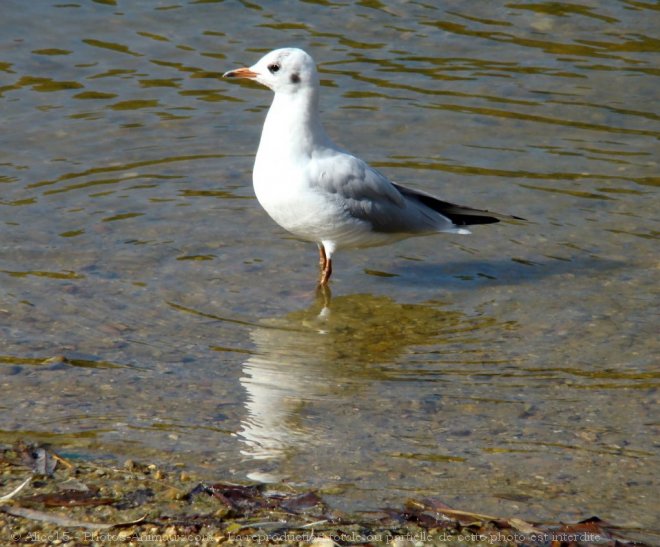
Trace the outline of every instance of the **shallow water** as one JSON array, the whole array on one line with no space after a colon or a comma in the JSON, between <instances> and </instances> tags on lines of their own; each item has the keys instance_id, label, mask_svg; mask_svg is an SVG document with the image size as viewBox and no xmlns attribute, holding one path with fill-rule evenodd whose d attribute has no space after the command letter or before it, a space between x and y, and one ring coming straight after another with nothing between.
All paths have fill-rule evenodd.
<instances>
[{"instance_id":1,"label":"shallow water","mask_svg":"<svg viewBox=\"0 0 660 547\"><path fill-rule=\"evenodd\" d=\"M144 458L183 464L211 478L278 480L325 489L342 509L372 509L428 494L465 509L549 522L597 516L657 539L657 298L658 74L657 5L645 2L521 3L405 2L23 2L8 0L2 4L0 51L0 106L5 129L0 135L0 374L3 442L21 438L48 440L72 453ZM287 45L303 46L320 62L326 130L340 143L398 181L457 202L523 216L530 222L476 227L473 235L423 238L336 256L329 312L315 294L316 246L292 239L269 220L252 195L250 170L271 92L252 85L218 79L222 71L254 63L265 51Z\"/></svg>"}]
</instances>

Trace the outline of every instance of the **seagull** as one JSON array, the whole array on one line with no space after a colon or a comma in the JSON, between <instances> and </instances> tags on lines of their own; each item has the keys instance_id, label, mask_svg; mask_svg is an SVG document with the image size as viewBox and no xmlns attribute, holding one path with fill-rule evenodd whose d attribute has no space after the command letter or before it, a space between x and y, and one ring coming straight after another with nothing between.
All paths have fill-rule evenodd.
<instances>
[{"instance_id":1,"label":"seagull","mask_svg":"<svg viewBox=\"0 0 660 547\"><path fill-rule=\"evenodd\" d=\"M319 111L320 82L315 62L309 54L299 48L282 48L269 52L254 65L228 71L222 77L251 79L274 91L274 98L266 117L253 169L253 184L257 200L273 220L283 228L301 239L316 242L319 250L320 287L327 287L332 271L332 257L339 249L360 248L384 245L410 237L444 232L469 235L468 225L496 223L501 219L524 219L458 205L441 200L429 194L394 183L364 161L338 146L328 137L321 123Z\"/></svg>"}]
</instances>

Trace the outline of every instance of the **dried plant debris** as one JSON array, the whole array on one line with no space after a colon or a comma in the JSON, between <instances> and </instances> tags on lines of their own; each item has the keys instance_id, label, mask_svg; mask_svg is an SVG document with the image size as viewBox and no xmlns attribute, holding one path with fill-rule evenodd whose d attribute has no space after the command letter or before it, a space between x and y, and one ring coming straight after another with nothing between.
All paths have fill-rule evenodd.
<instances>
[{"instance_id":1,"label":"dried plant debris","mask_svg":"<svg viewBox=\"0 0 660 547\"><path fill-rule=\"evenodd\" d=\"M113 498L98 497L98 487L92 487L84 491L67 489L56 492L37 494L16 499L17 503L26 507L35 507L37 506L52 507L93 506L113 504L117 501Z\"/></svg>"},{"instance_id":2,"label":"dried plant debris","mask_svg":"<svg viewBox=\"0 0 660 547\"><path fill-rule=\"evenodd\" d=\"M643 545L624 539L625 531L593 517L574 524L529 522L515 517L501 517L452 508L436 498L409 500L400 508L388 508L366 515L347 515L330 508L317 492L303 492L281 485L214 483L201 482L187 473L165 472L154 465L129 461L121 468L106 467L89 461L77 461L75 466L58 456L50 448L19 443L0 452L0 545L20 544L77 546L82 545L269 545L360 546L383 545L409 546L426 545L481 545L606 546Z\"/></svg>"}]
</instances>

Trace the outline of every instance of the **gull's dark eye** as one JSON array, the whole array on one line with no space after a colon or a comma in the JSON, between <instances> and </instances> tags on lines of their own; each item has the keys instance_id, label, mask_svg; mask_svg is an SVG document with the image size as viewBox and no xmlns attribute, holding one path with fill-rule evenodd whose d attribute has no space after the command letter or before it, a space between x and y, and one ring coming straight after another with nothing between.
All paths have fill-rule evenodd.
<instances>
[{"instance_id":1,"label":"gull's dark eye","mask_svg":"<svg viewBox=\"0 0 660 547\"><path fill-rule=\"evenodd\" d=\"M273 74L274 74L280 70L280 65L276 63L274 63L267 66L268 70Z\"/></svg>"}]
</instances>

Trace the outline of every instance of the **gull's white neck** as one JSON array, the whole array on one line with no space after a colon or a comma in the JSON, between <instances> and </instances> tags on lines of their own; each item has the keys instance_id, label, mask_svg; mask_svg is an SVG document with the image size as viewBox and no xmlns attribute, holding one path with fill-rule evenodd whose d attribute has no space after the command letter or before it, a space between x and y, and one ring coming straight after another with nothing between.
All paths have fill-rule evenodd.
<instances>
[{"instance_id":1,"label":"gull's white neck","mask_svg":"<svg viewBox=\"0 0 660 547\"><path fill-rule=\"evenodd\" d=\"M293 161L304 158L310 158L315 150L333 145L321 125L318 107L318 88L309 87L292 93L286 92L276 93L272 104L268 112L262 132L259 148L257 154L256 165L263 161L274 162Z\"/></svg>"}]
</instances>

